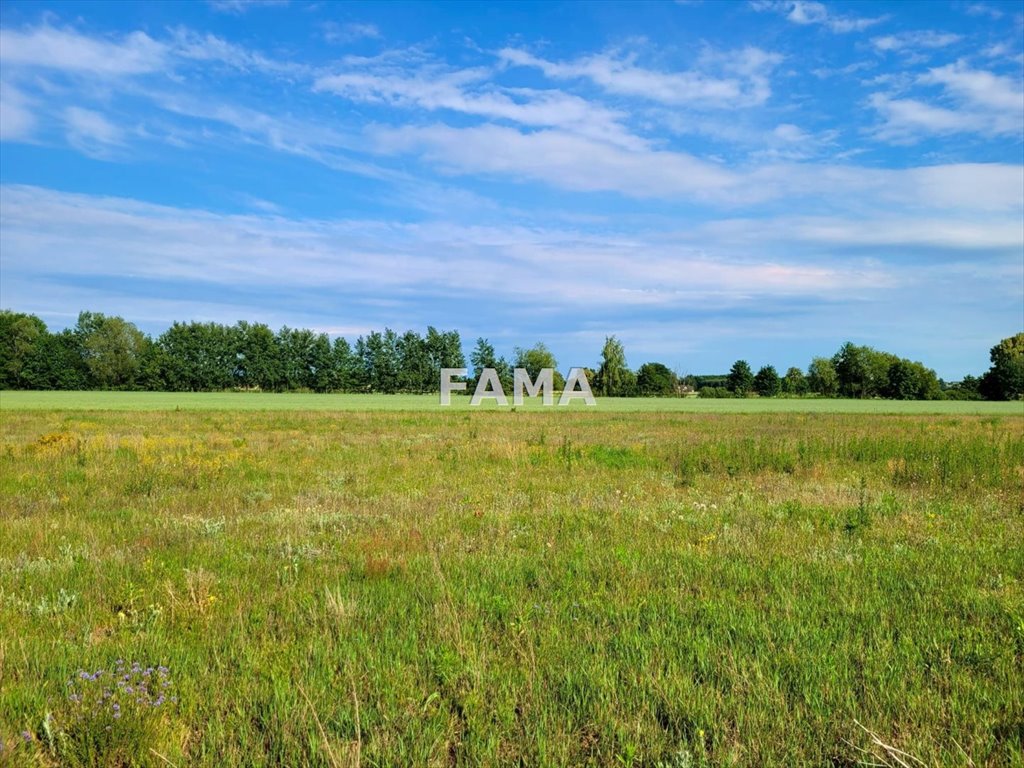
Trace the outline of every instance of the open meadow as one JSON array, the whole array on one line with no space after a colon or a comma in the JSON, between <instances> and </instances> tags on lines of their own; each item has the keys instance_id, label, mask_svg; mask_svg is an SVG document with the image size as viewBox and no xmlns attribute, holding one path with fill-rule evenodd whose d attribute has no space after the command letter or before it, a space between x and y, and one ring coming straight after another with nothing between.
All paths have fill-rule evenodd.
<instances>
[{"instance_id":1,"label":"open meadow","mask_svg":"<svg viewBox=\"0 0 1024 768\"><path fill-rule=\"evenodd\" d=\"M252 396L5 393L0 397L0 765L336 766L804 766L898 765L901 749L929 766L1018 766L1024 763L1024 422L1019 403L840 403L843 413L809 401L770 401L780 412L731 412L759 401L659 400L561 409L447 410L385 396L358 410L342 395L321 411L302 395L263 396L287 407L244 409Z\"/></svg>"}]
</instances>

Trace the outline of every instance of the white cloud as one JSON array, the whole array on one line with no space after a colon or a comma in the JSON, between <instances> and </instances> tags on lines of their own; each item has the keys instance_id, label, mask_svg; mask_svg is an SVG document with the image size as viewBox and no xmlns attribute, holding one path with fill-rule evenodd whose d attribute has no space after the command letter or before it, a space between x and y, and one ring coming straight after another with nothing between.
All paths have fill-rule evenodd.
<instances>
[{"instance_id":1,"label":"white cloud","mask_svg":"<svg viewBox=\"0 0 1024 768\"><path fill-rule=\"evenodd\" d=\"M505 65L538 68L549 78L562 80L588 79L610 93L668 104L725 108L763 104L771 94L769 79L771 72L782 60L782 56L753 47L747 47L736 51L724 52L706 51L695 69L676 71L660 71L637 66L635 55L619 55L613 52L606 52L566 62L555 62L540 58L520 49L506 48L497 53Z\"/></svg>"},{"instance_id":2,"label":"white cloud","mask_svg":"<svg viewBox=\"0 0 1024 768\"><path fill-rule=\"evenodd\" d=\"M289 0L208 0L208 3L212 9L219 12L239 15L256 8L283 7L289 5Z\"/></svg>"},{"instance_id":3,"label":"white cloud","mask_svg":"<svg viewBox=\"0 0 1024 768\"><path fill-rule=\"evenodd\" d=\"M851 290L886 285L887 279L882 269L801 263L775 257L712 255L677 237L614 234L515 226L462 226L438 222L408 224L377 220L336 220L288 219L275 215L227 215L148 204L120 198L100 198L30 187L4 186L1 237L6 273L22 279L32 275L62 276L73 284L88 276L141 281L173 281L224 286L234 290L271 289L277 294L298 290L339 291L359 296L361 301L401 304L403 295L414 296L418 305L427 300L486 296L488 302L526 306L582 305L592 309L671 306L684 299L690 307L732 305L762 297L848 295Z\"/></svg>"},{"instance_id":4,"label":"white cloud","mask_svg":"<svg viewBox=\"0 0 1024 768\"><path fill-rule=\"evenodd\" d=\"M812 0L753 0L750 4L753 9L759 11L772 11L785 16L788 21L800 25L822 25L837 33L847 33L863 30L887 20L888 16L871 17L837 16L831 13L823 3Z\"/></svg>"},{"instance_id":5,"label":"white cloud","mask_svg":"<svg viewBox=\"0 0 1024 768\"><path fill-rule=\"evenodd\" d=\"M980 53L987 58L1010 58L1014 53L1015 48L1011 45L1007 43L998 43L985 47Z\"/></svg>"},{"instance_id":6,"label":"white cloud","mask_svg":"<svg viewBox=\"0 0 1024 768\"><path fill-rule=\"evenodd\" d=\"M580 191L613 191L639 198L673 197L684 196L699 199L719 197L727 190L735 188L740 180L732 172L684 153L652 150L633 151L558 130L543 130L526 133L510 128L491 125L460 129L438 124L426 127L378 128L371 133L378 151L388 154L415 152L448 173L499 175L521 180L540 181L559 188Z\"/></svg>"},{"instance_id":7,"label":"white cloud","mask_svg":"<svg viewBox=\"0 0 1024 768\"><path fill-rule=\"evenodd\" d=\"M1024 119L1024 91L1021 80L999 75L983 70L972 69L962 61L956 63L932 69L920 79L922 83L941 85L951 95L959 100L967 106L981 110L1003 113L1008 117L1015 116Z\"/></svg>"},{"instance_id":8,"label":"white cloud","mask_svg":"<svg viewBox=\"0 0 1024 768\"><path fill-rule=\"evenodd\" d=\"M166 66L167 47L139 31L127 35L118 40L105 40L86 36L72 30L43 26L24 31L0 29L0 60L9 67L24 66L62 70L76 73L113 76L120 75L135 75L159 71Z\"/></svg>"},{"instance_id":9,"label":"white cloud","mask_svg":"<svg viewBox=\"0 0 1024 768\"><path fill-rule=\"evenodd\" d=\"M22 141L30 139L36 126L36 119L30 107L30 100L20 91L8 83L0 82L0 140L7 141Z\"/></svg>"},{"instance_id":10,"label":"white cloud","mask_svg":"<svg viewBox=\"0 0 1024 768\"><path fill-rule=\"evenodd\" d=\"M1024 232L1012 216L979 219L933 218L928 216L875 214L868 218L852 218L845 216L782 216L769 219L731 219L712 222L699 229L698 233L716 241L749 246L771 242L790 244L795 243L848 248L876 247L887 248L920 248L929 251L997 251L1010 252L1024 248Z\"/></svg>"},{"instance_id":11,"label":"white cloud","mask_svg":"<svg viewBox=\"0 0 1024 768\"><path fill-rule=\"evenodd\" d=\"M70 144L86 154L96 157L108 157L111 147L119 145L123 142L123 131L98 112L78 107L69 107L64 112L64 118L67 130L67 137Z\"/></svg>"},{"instance_id":12,"label":"white cloud","mask_svg":"<svg viewBox=\"0 0 1024 768\"><path fill-rule=\"evenodd\" d=\"M883 52L895 52L924 49L934 49L947 47L963 39L962 35L931 30L925 30L901 33L871 38L871 43L876 50Z\"/></svg>"},{"instance_id":13,"label":"white cloud","mask_svg":"<svg viewBox=\"0 0 1024 768\"><path fill-rule=\"evenodd\" d=\"M414 154L448 174L498 176L513 180L539 182L564 190L591 192L615 192L629 197L694 200L718 205L739 206L781 200L844 208L858 202L975 210L1000 210L1024 208L1024 167L995 164L962 164L892 170L809 163L780 163L745 169L732 169L681 152L651 149L631 151L556 130L525 132L495 125L460 129L444 125L373 129L369 133L377 151L384 154ZM800 138L799 129L783 128L781 137Z\"/></svg>"},{"instance_id":14,"label":"white cloud","mask_svg":"<svg viewBox=\"0 0 1024 768\"><path fill-rule=\"evenodd\" d=\"M260 53L229 42L212 34L201 34L188 29L179 27L173 32L173 51L176 56L189 60L205 62L220 62L239 70L263 72L269 74L288 77L311 76L313 70L305 65L272 59Z\"/></svg>"},{"instance_id":15,"label":"white cloud","mask_svg":"<svg viewBox=\"0 0 1024 768\"><path fill-rule=\"evenodd\" d=\"M327 42L335 44L345 44L365 39L381 39L380 29L374 24L366 23L350 23L342 24L332 21L326 21L321 26L324 38Z\"/></svg>"},{"instance_id":16,"label":"white cloud","mask_svg":"<svg viewBox=\"0 0 1024 768\"><path fill-rule=\"evenodd\" d=\"M449 71L430 66L411 73L391 67L376 67L369 71L352 71L320 77L315 81L314 90L330 92L354 101L386 104L403 108L418 108L430 111L447 110L494 120L506 120L528 126L556 127L596 139L630 148L646 147L646 142L630 133L618 122L627 115L600 106L558 90L542 90L527 88L501 88L489 82L493 73L483 68Z\"/></svg>"},{"instance_id":17,"label":"white cloud","mask_svg":"<svg viewBox=\"0 0 1024 768\"><path fill-rule=\"evenodd\" d=\"M977 16L986 16L992 19L997 20L1003 17L1004 13L998 8L982 3L972 3L967 5L965 10L968 15Z\"/></svg>"},{"instance_id":18,"label":"white cloud","mask_svg":"<svg viewBox=\"0 0 1024 768\"><path fill-rule=\"evenodd\" d=\"M971 67L961 62L931 69L915 80L920 85L941 87L945 104L931 104L917 98L896 98L891 95L878 93L870 96L870 104L883 116L884 122L877 132L883 138L898 141L912 141L921 135L948 135L962 133L974 133L986 136L1019 136L1024 129L1024 89L1020 80Z\"/></svg>"}]
</instances>

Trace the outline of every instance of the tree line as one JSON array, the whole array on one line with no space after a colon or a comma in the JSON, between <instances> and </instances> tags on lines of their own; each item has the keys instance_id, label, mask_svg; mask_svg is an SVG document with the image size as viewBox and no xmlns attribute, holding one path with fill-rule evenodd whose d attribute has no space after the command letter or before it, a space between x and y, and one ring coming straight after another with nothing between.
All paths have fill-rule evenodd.
<instances>
[{"instance_id":1,"label":"tree line","mask_svg":"<svg viewBox=\"0 0 1024 768\"><path fill-rule=\"evenodd\" d=\"M407 393L438 392L441 368L467 368L459 332L428 327L424 335L411 330L400 334L388 328L361 336L354 343L306 329L284 327L277 331L262 323L177 322L154 339L123 318L95 312L81 312L74 327L52 333L36 315L0 310L0 389L70 390L109 389L165 391L219 391L230 390ZM831 357L814 357L806 372L793 366L781 377L773 366L765 365L755 373L746 361L738 360L727 374L713 376L679 375L661 362L646 362L634 371L627 365L624 347L614 335L606 338L597 369L585 369L595 394L605 396L797 397L801 396L914 399L1014 399L1024 396L1024 332L999 342L990 352L992 367L980 376L949 385L923 364L863 346L846 343ZM483 368L495 368L506 391L511 389L514 368L525 368L534 380L543 368L555 369L555 390L565 385L554 356L542 342L528 348L515 347L511 361L498 355L488 339L479 338L470 355L472 389Z\"/></svg>"}]
</instances>

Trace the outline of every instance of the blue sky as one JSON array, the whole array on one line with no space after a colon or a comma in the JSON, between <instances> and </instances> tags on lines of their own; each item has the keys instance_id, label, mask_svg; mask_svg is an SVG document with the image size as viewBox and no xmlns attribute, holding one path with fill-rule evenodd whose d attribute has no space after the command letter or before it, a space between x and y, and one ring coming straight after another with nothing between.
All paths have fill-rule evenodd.
<instances>
[{"instance_id":1,"label":"blue sky","mask_svg":"<svg viewBox=\"0 0 1024 768\"><path fill-rule=\"evenodd\" d=\"M922 360L950 380L986 369L988 347L1024 326L1024 7L1020 2L751 2L412 4L212 0L206 3L14 3L0 4L0 306L39 314L54 329L73 324L80 308L120 314L156 334L174 320L256 320L354 337L375 328L458 328L467 344L486 335L503 354L542 339L564 366L594 364L607 333L623 339L631 366L657 359L684 373L723 372L737 358L786 369L852 340Z\"/></svg>"}]
</instances>

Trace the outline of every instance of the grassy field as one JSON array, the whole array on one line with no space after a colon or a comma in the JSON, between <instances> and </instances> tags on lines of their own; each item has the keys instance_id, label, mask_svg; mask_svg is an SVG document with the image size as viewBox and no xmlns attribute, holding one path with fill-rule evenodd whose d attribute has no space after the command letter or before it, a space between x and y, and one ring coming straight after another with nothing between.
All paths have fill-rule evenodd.
<instances>
[{"instance_id":1,"label":"grassy field","mask_svg":"<svg viewBox=\"0 0 1024 768\"><path fill-rule=\"evenodd\" d=\"M172 410L279 411L398 411L505 410L489 400L471 409L469 396L453 395L451 406L440 407L437 394L420 395L259 393L225 393L0 391L0 410L96 410L161 411ZM881 400L759 398L741 399L658 398L597 398L596 412L765 413L947 414L1024 415L1024 402L951 401L903 401ZM580 400L563 407L544 408L538 398L531 398L516 410L579 411L588 409Z\"/></svg>"},{"instance_id":2,"label":"grassy field","mask_svg":"<svg viewBox=\"0 0 1024 768\"><path fill-rule=\"evenodd\" d=\"M616 412L613 404L548 411L442 410L415 398L420 411L355 410L346 396L39 394L0 395L0 740L11 765L343 766L843 766L899 763L874 738L931 766L1021 766L1024 760L1024 425L1019 409L979 416L960 410L993 404L921 403L944 413L717 413L748 401L645 401L693 412ZM861 409L862 403L779 400L779 407ZM882 411L905 404L869 403Z\"/></svg>"}]
</instances>

